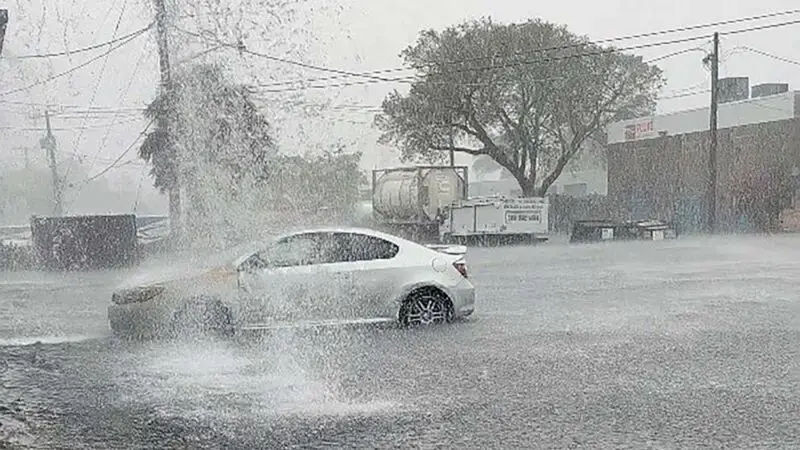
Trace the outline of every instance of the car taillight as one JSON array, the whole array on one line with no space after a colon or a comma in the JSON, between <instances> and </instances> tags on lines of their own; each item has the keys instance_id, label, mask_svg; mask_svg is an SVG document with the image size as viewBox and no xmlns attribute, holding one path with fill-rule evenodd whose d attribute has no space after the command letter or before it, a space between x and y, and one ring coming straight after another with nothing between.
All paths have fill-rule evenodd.
<instances>
[{"instance_id":1,"label":"car taillight","mask_svg":"<svg viewBox=\"0 0 800 450\"><path fill-rule=\"evenodd\" d=\"M458 272L465 278L468 278L467 267L465 262L461 261L453 263L453 265Z\"/></svg>"}]
</instances>

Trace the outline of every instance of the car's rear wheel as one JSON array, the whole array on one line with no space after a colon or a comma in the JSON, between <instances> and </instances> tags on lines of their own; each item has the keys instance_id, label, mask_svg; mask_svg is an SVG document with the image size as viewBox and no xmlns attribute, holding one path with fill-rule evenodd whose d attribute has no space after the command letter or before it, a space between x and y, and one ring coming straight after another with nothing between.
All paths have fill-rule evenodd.
<instances>
[{"instance_id":1,"label":"car's rear wheel","mask_svg":"<svg viewBox=\"0 0 800 450\"><path fill-rule=\"evenodd\" d=\"M438 289L434 288L422 288L414 291L408 295L400 309L399 318L401 325L409 327L427 326L443 324L451 322L453 317L453 306L448 296Z\"/></svg>"},{"instance_id":2,"label":"car's rear wheel","mask_svg":"<svg viewBox=\"0 0 800 450\"><path fill-rule=\"evenodd\" d=\"M229 309L219 299L196 298L187 302L179 309L175 313L172 317L170 335L175 338L185 338L210 337L221 338L233 336L232 316Z\"/></svg>"}]
</instances>

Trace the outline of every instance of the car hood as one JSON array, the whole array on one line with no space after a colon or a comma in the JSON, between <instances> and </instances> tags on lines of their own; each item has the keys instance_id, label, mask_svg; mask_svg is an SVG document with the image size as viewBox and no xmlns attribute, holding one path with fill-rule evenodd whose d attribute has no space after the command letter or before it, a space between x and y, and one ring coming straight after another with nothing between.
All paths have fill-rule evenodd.
<instances>
[{"instance_id":1,"label":"car hood","mask_svg":"<svg viewBox=\"0 0 800 450\"><path fill-rule=\"evenodd\" d=\"M183 267L171 265L158 268L154 267L142 272L136 274L123 281L116 289L121 290L130 289L145 286L162 285L188 281L202 278L215 272L234 271L234 268L223 265L216 267L204 267L200 268L187 266Z\"/></svg>"},{"instance_id":2,"label":"car hood","mask_svg":"<svg viewBox=\"0 0 800 450\"><path fill-rule=\"evenodd\" d=\"M183 256L166 258L152 262L143 266L134 274L123 281L116 289L122 290L145 286L167 284L209 278L215 274L230 275L234 273L239 264L264 244L260 242L248 242L221 251L211 252L203 252L195 254L184 254Z\"/></svg>"}]
</instances>

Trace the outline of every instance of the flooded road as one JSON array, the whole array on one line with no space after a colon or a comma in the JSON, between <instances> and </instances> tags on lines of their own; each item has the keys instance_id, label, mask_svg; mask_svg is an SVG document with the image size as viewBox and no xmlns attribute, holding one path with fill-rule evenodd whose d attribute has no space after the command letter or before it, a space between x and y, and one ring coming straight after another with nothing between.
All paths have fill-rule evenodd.
<instances>
[{"instance_id":1,"label":"flooded road","mask_svg":"<svg viewBox=\"0 0 800 450\"><path fill-rule=\"evenodd\" d=\"M447 448L785 448L800 447L800 237L767 238L729 238L575 246L551 244L541 246L469 250L468 263L478 296L477 312L471 320L432 330L362 329L305 334L285 333L227 342L189 344L123 343L110 339L104 311L112 289L126 274L84 274L78 275L0 274L0 336L3 355L0 439L30 448L288 448L292 447Z\"/></svg>"}]
</instances>

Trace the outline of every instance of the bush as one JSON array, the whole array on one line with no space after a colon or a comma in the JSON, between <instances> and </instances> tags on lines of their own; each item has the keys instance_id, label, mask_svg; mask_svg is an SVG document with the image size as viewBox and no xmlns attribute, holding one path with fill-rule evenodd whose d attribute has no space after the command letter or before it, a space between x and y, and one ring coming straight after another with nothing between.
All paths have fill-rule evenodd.
<instances>
[{"instance_id":1,"label":"bush","mask_svg":"<svg viewBox=\"0 0 800 450\"><path fill-rule=\"evenodd\" d=\"M20 246L13 244L5 244L0 242L0 270L29 270L33 268L35 264L35 259L31 247L25 246Z\"/></svg>"}]
</instances>

